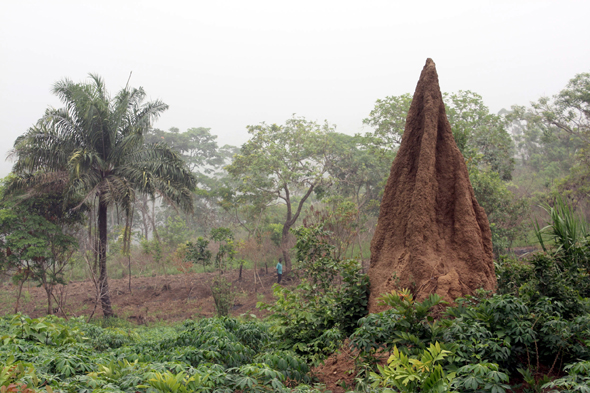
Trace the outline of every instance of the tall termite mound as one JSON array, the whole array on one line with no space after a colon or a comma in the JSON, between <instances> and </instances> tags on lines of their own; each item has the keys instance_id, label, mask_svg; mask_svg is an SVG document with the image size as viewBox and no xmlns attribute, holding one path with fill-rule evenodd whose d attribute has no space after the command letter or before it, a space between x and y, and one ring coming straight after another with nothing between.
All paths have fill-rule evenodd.
<instances>
[{"instance_id":1,"label":"tall termite mound","mask_svg":"<svg viewBox=\"0 0 590 393\"><path fill-rule=\"evenodd\" d=\"M369 312L379 312L382 308L377 305L377 297L394 289L409 288L419 301L434 292L448 301L473 292L479 288L494 289L496 284L492 252L491 233L486 214L475 198L464 159L454 140L450 124L447 118L434 61L427 59L416 88L406 122L405 130L385 188L375 234L371 243L371 262L369 272L371 291L369 303Z\"/></svg>"}]
</instances>

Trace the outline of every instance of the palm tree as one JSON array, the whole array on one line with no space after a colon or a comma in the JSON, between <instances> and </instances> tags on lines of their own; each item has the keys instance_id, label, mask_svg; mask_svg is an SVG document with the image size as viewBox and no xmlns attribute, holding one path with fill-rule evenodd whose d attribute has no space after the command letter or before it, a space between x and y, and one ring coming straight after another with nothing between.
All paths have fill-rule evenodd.
<instances>
[{"instance_id":1,"label":"palm tree","mask_svg":"<svg viewBox=\"0 0 590 393\"><path fill-rule=\"evenodd\" d=\"M11 188L41 192L49 187L63 189L68 197L81 199L83 203L98 209L97 214L89 216L98 229L98 246L94 249L98 262L101 306L105 317L113 316L109 293L106 263L107 239L107 213L109 206L116 205L130 216L136 193L146 194L153 198L159 197L188 211L192 210L192 191L196 185L196 180L178 154L163 144L145 144L144 137L152 123L168 106L161 101L143 102L146 94L142 88L137 89L125 87L114 98L110 97L101 78L91 74L89 83L74 83L67 79L57 82L53 88L53 93L57 95L65 106L60 109L49 108L37 124L16 140L12 154L17 158L12 171L16 176ZM126 233L129 238L129 218Z\"/></svg>"}]
</instances>

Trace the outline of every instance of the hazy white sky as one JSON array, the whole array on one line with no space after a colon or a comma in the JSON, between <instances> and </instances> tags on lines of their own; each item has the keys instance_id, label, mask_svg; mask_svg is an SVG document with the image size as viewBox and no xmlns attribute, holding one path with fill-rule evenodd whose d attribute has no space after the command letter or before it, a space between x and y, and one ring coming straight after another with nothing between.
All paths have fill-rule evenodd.
<instances>
[{"instance_id":1,"label":"hazy white sky","mask_svg":"<svg viewBox=\"0 0 590 393\"><path fill-rule=\"evenodd\" d=\"M53 83L65 77L82 82L90 72L100 74L113 94L124 86L132 70L131 86L143 86L151 99L159 98L171 106L154 126L163 129L209 126L222 144L242 145L248 138L245 126L264 121L282 123L294 113L313 120L327 120L343 133L363 132L362 119L367 116L378 98L413 91L427 56L436 62L442 91L475 90L494 113L513 104L527 104L538 97L557 93L575 74L590 71L590 1L550 0L438 1L321 1L165 1L2 0L0 6L0 176L6 176L12 164L3 160L15 139L37 120L48 106L60 107L60 103L50 92Z\"/></svg>"}]
</instances>

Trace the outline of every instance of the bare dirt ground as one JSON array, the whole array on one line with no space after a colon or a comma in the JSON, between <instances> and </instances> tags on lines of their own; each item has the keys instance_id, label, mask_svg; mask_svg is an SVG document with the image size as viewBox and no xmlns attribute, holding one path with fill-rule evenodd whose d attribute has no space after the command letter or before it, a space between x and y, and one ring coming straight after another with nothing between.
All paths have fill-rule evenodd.
<instances>
[{"instance_id":1,"label":"bare dirt ground","mask_svg":"<svg viewBox=\"0 0 590 393\"><path fill-rule=\"evenodd\" d=\"M312 370L312 374L317 377L319 381L325 385L327 389L333 393L343 393L353 387L355 383L354 379L356 374L355 357L348 347L348 342L346 342L339 351L333 354L324 361L324 363L316 367Z\"/></svg>"},{"instance_id":2,"label":"bare dirt ground","mask_svg":"<svg viewBox=\"0 0 590 393\"><path fill-rule=\"evenodd\" d=\"M209 284L213 277L220 274L211 272L148 277L131 277L131 292L128 278L109 280L111 299L114 311L118 317L141 324L157 322L176 322L191 318L209 317L215 315L215 307ZM256 291L254 284L254 275L252 270L244 270L242 280L238 280L238 270L229 271L223 274L233 285L236 295L232 315L253 314L262 318L267 312L256 308L256 302L273 302L272 286L276 281L276 274L266 274L262 268L259 272L262 285L257 280ZM57 297L65 300L63 310L58 309L54 301L54 313L60 316L90 316L95 308L96 295L92 281L70 282L66 287L56 289ZM19 311L31 317L40 317L47 314L47 305L46 294L43 288L25 284ZM16 299L17 287L9 282L0 286L0 316L13 313ZM291 286L295 283L285 274L281 285ZM99 304L94 313L94 317L103 317Z\"/></svg>"}]
</instances>

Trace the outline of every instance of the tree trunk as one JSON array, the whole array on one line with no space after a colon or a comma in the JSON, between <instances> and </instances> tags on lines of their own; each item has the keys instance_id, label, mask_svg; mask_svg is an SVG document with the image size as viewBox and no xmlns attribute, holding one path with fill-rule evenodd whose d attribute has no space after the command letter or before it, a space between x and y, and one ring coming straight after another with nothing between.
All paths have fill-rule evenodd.
<instances>
[{"instance_id":1,"label":"tree trunk","mask_svg":"<svg viewBox=\"0 0 590 393\"><path fill-rule=\"evenodd\" d=\"M89 223L88 227L88 231L87 236L88 234L87 245L88 249L92 249L93 245L94 246L93 242L92 225L91 223L94 222L93 219L93 210L91 207L88 212L88 223Z\"/></svg>"},{"instance_id":2,"label":"tree trunk","mask_svg":"<svg viewBox=\"0 0 590 393\"><path fill-rule=\"evenodd\" d=\"M43 286L46 292L47 296L48 305L47 314L49 315L53 314L51 296L52 289L50 286L46 281L45 277L43 280Z\"/></svg>"},{"instance_id":3,"label":"tree trunk","mask_svg":"<svg viewBox=\"0 0 590 393\"><path fill-rule=\"evenodd\" d=\"M25 283L28 279L30 274L30 271L28 267L27 267L23 274L25 275L21 278L20 282L16 302L14 314L18 313L20 302L21 297L22 293L22 289Z\"/></svg>"},{"instance_id":4,"label":"tree trunk","mask_svg":"<svg viewBox=\"0 0 590 393\"><path fill-rule=\"evenodd\" d=\"M14 314L17 314L19 309L20 300L22 292L22 288L25 282L25 280L21 280L19 284L18 293L15 306Z\"/></svg>"},{"instance_id":5,"label":"tree trunk","mask_svg":"<svg viewBox=\"0 0 590 393\"><path fill-rule=\"evenodd\" d=\"M146 240L149 240L149 215L147 211L149 210L147 195L143 195L140 203L139 206L142 218L142 221L144 229L144 236Z\"/></svg>"},{"instance_id":6,"label":"tree trunk","mask_svg":"<svg viewBox=\"0 0 590 393\"><path fill-rule=\"evenodd\" d=\"M158 231L157 230L155 218L155 198L152 202L152 215L151 219L152 223L153 234L158 243L162 243L161 242Z\"/></svg>"},{"instance_id":7,"label":"tree trunk","mask_svg":"<svg viewBox=\"0 0 590 393\"><path fill-rule=\"evenodd\" d=\"M304 196L300 200L295 214L292 213L292 207L290 197L290 192L286 183L283 188L285 192L285 196L281 198L285 200L287 210L286 219L283 226L281 244L281 248L286 271L291 271L291 262L289 254L288 240L289 230L296 222L300 214L304 204L315 188L315 184L311 185Z\"/></svg>"},{"instance_id":8,"label":"tree trunk","mask_svg":"<svg viewBox=\"0 0 590 393\"><path fill-rule=\"evenodd\" d=\"M106 260L107 238L107 205L102 194L99 199L98 223L99 235L99 268L100 272L99 283L101 305L104 317L112 317L114 314L111 305L108 282Z\"/></svg>"},{"instance_id":9,"label":"tree trunk","mask_svg":"<svg viewBox=\"0 0 590 393\"><path fill-rule=\"evenodd\" d=\"M283 226L281 244L281 249L283 257L286 272L291 270L291 262L289 253L288 240L289 231L291 226L285 224Z\"/></svg>"}]
</instances>

